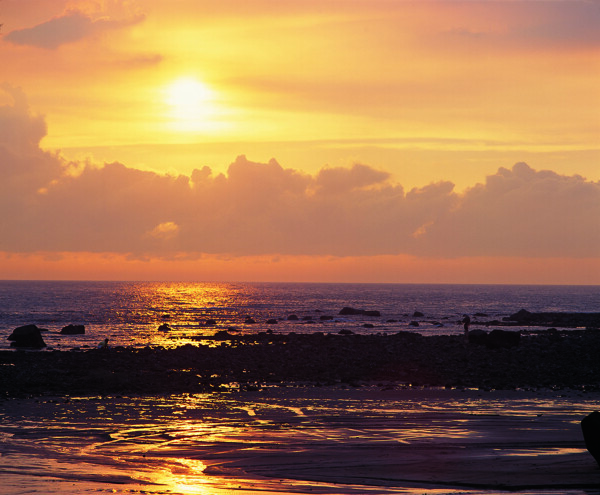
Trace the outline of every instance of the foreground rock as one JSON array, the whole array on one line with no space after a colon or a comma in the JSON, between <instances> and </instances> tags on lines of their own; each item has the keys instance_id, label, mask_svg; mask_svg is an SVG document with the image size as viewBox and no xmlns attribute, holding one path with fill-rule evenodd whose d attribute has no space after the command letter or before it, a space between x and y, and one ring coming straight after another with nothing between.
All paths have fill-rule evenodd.
<instances>
[{"instance_id":1,"label":"foreground rock","mask_svg":"<svg viewBox=\"0 0 600 495\"><path fill-rule=\"evenodd\" d=\"M418 386L463 387L485 389L508 389L569 388L583 391L600 389L600 331L571 330L560 332L541 331L520 336L517 347L490 348L486 345L467 344L463 335L425 336L406 331L391 335L279 334L266 332L256 335L235 335L223 331L218 340L211 336L200 339L198 345L187 345L172 349L154 348L111 348L102 350L25 352L0 351L0 397L29 394L197 393L224 389L231 382L257 388L265 384L301 383L314 386L340 384L355 386L363 382Z\"/></svg>"},{"instance_id":2,"label":"foreground rock","mask_svg":"<svg viewBox=\"0 0 600 495\"><path fill-rule=\"evenodd\" d=\"M11 342L11 346L15 347L38 348L44 348L46 345L41 335L40 329L35 325L31 324L15 328L8 338Z\"/></svg>"},{"instance_id":3,"label":"foreground rock","mask_svg":"<svg viewBox=\"0 0 600 495\"><path fill-rule=\"evenodd\" d=\"M600 412L594 411L587 416L581 421L581 425L585 443L587 449L594 458L600 467Z\"/></svg>"},{"instance_id":4,"label":"foreground rock","mask_svg":"<svg viewBox=\"0 0 600 495\"><path fill-rule=\"evenodd\" d=\"M488 348L493 349L510 348L518 346L521 336L519 332L500 330L496 329L491 331L487 337L485 344Z\"/></svg>"}]
</instances>

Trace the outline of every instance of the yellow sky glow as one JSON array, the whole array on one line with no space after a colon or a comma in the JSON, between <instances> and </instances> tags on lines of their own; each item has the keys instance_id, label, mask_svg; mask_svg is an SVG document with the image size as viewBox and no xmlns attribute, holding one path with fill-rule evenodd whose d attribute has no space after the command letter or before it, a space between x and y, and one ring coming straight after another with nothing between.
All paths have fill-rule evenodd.
<instances>
[{"instance_id":1,"label":"yellow sky glow","mask_svg":"<svg viewBox=\"0 0 600 495\"><path fill-rule=\"evenodd\" d=\"M480 189L496 199L495 180L505 180L525 194L524 168L511 170L511 183L502 170L524 161L535 171L549 170L585 188L575 176L594 184L600 180L600 34L600 5L583 0L485 2L355 0L341 3L333 0L231 2L132 0L126 2L79 0L3 0L0 7L2 76L0 112L0 146L12 147L14 128L33 137L24 143L56 154L55 172L38 171L34 191L43 191L47 198L70 186L60 163L72 162L69 167L81 174L69 180L87 181L86 163L109 184L119 174L176 187L164 177L176 177L189 188L177 194L193 196L200 181L215 198L222 189L242 195L229 171L233 169L245 178L235 157L245 154L248 175L285 191L280 201L298 201L308 209L287 220L308 231L315 205L310 203L329 169L341 175L357 163L373 169L372 175L349 175L346 194L356 199L357 191L392 190L410 206L411 190L447 192L440 184L452 183L455 195L438 212L436 198L411 215L428 219L412 229L445 222ZM189 244L194 223L183 212L165 209L139 227L141 235L168 224L172 251L184 236ZM534 175L538 189L556 197L569 197L544 183L544 174ZM352 211L345 198L325 212ZM219 227L225 213L213 212L208 226ZM277 211L281 205L251 205L261 211ZM25 104L15 104L14 91L21 91ZM264 177L259 163L280 179ZM304 186L309 193L301 201L295 196ZM101 169L116 161L126 169ZM239 236L249 222L238 222ZM144 189L132 179L129 189ZM264 245L278 245L269 235ZM287 173L272 166L273 158ZM467 213L459 221L469 226ZM155 195L171 196L153 189Z\"/></svg>"}]
</instances>

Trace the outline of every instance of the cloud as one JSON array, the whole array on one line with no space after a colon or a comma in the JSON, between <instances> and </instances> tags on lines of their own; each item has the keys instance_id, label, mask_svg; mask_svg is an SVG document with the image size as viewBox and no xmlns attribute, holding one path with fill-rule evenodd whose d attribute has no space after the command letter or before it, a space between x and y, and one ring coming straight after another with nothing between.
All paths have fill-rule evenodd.
<instances>
[{"instance_id":1,"label":"cloud","mask_svg":"<svg viewBox=\"0 0 600 495\"><path fill-rule=\"evenodd\" d=\"M60 16L32 27L13 31L7 34L4 39L14 44L39 47L49 49L55 49L62 45L76 42L92 35L137 24L143 20L143 16L138 16L125 20L113 20L106 18L102 18L95 20L80 11L72 10Z\"/></svg>"},{"instance_id":2,"label":"cloud","mask_svg":"<svg viewBox=\"0 0 600 495\"><path fill-rule=\"evenodd\" d=\"M177 234L179 230L179 226L173 222L165 222L158 224L155 228L148 232L148 235L157 239L161 239L168 240L174 238Z\"/></svg>"},{"instance_id":3,"label":"cloud","mask_svg":"<svg viewBox=\"0 0 600 495\"><path fill-rule=\"evenodd\" d=\"M275 160L259 164L239 155L224 174L215 175L209 167L197 168L191 175L165 175L135 169L117 162L107 164L67 163L60 155L44 152L38 145L45 129L43 119L30 113L22 94L13 89L15 103L0 108L0 205L3 213L0 218L0 250L10 252L113 252L144 260L147 256L174 259L188 253L239 256L266 255L354 256L399 255L448 257L477 256L597 257L600 240L600 184L577 176L564 176L551 171L538 171L523 163L501 169L459 195L451 182L434 183L408 191L392 181L388 173L360 163L349 167L324 168L314 175L284 167Z\"/></svg>"},{"instance_id":4,"label":"cloud","mask_svg":"<svg viewBox=\"0 0 600 495\"><path fill-rule=\"evenodd\" d=\"M550 256L598 257L600 241L600 183L588 181L580 176L563 176L551 171L537 171L524 163L518 163L510 169L501 168L493 175L489 176L484 184L479 184L466 191L454 208L444 212L435 223L427 227L420 239L421 252L432 255L459 256L488 255L543 257Z\"/></svg>"},{"instance_id":5,"label":"cloud","mask_svg":"<svg viewBox=\"0 0 600 495\"><path fill-rule=\"evenodd\" d=\"M382 184L390 178L388 172L377 171L368 166L360 164L355 164L350 169L338 167L336 168L324 168L320 170L316 178L317 187L323 192L332 193L347 193L357 189L362 189Z\"/></svg>"},{"instance_id":6,"label":"cloud","mask_svg":"<svg viewBox=\"0 0 600 495\"><path fill-rule=\"evenodd\" d=\"M43 116L33 115L29 108L26 96L20 88L16 88L6 83L0 85L0 91L4 91L12 100L13 104L0 107L0 145L15 152L39 151L39 142L46 135L47 129Z\"/></svg>"}]
</instances>

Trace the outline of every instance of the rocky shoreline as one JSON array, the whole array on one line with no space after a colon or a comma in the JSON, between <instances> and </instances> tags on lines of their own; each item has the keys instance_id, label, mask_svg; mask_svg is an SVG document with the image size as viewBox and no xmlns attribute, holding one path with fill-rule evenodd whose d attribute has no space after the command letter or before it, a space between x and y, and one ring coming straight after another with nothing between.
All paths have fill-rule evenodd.
<instances>
[{"instance_id":1,"label":"rocky shoreline","mask_svg":"<svg viewBox=\"0 0 600 495\"><path fill-rule=\"evenodd\" d=\"M257 390L267 385L282 386L293 383L314 386L332 385L353 386L372 383L387 387L423 386L490 390L565 388L587 391L600 391L600 332L596 329L562 331L549 329L521 333L518 343L511 347L493 347L465 341L463 335L423 337L417 333L401 332L391 335L284 334L262 333L257 335L235 336L224 333L216 340L202 342L197 346L188 344L174 349L152 348L135 349L122 347L79 351L0 351L0 397L43 395L89 395L194 393L235 389Z\"/></svg>"}]
</instances>

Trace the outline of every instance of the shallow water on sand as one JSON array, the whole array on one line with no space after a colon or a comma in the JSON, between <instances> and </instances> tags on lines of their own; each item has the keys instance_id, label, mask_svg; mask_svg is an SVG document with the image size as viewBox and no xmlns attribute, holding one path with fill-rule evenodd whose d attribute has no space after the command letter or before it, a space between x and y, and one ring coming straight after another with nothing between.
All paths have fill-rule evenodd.
<instances>
[{"instance_id":1,"label":"shallow water on sand","mask_svg":"<svg viewBox=\"0 0 600 495\"><path fill-rule=\"evenodd\" d=\"M591 495L600 495L600 470L584 447L579 420L599 406L599 394L534 392L493 392L365 387L359 389L286 387L265 388L254 392L232 391L228 393L155 397L70 397L8 400L0 403L0 494L55 493L239 494L300 493L350 494L417 493L427 494L483 494L506 493L506 484L513 484L513 493Z\"/></svg>"}]
</instances>

